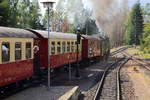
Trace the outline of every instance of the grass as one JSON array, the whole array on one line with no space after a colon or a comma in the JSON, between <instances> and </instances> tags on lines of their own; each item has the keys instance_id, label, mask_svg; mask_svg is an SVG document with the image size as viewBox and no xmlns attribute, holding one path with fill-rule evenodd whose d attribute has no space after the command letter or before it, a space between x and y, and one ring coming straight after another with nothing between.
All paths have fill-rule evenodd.
<instances>
[{"instance_id":1,"label":"grass","mask_svg":"<svg viewBox=\"0 0 150 100\"><path fill-rule=\"evenodd\" d=\"M128 49L127 52L133 55L146 59L150 59L150 53L145 53L142 51L141 51L139 46L138 45L135 49L134 47Z\"/></svg>"}]
</instances>

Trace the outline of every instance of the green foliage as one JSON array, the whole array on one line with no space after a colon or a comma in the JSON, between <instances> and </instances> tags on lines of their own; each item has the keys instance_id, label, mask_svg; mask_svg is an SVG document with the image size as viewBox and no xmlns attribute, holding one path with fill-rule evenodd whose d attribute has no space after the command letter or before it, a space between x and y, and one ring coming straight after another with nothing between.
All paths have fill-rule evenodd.
<instances>
[{"instance_id":1,"label":"green foliage","mask_svg":"<svg viewBox=\"0 0 150 100\"><path fill-rule=\"evenodd\" d=\"M18 12L17 5L19 1L20 0L9 0L10 11L9 16L10 14L9 19L10 17L10 22L8 26L11 27L18 27L17 24L18 19L17 21Z\"/></svg>"},{"instance_id":2,"label":"green foliage","mask_svg":"<svg viewBox=\"0 0 150 100\"><path fill-rule=\"evenodd\" d=\"M132 27L134 27L132 23L131 22L131 17L129 17L125 25L125 34L124 39L125 37L124 41L125 39L125 44L130 45L128 44L132 44L133 41L131 37L133 36L132 33L134 33L134 28ZM130 14L130 16L131 16L131 15Z\"/></svg>"},{"instance_id":3,"label":"green foliage","mask_svg":"<svg viewBox=\"0 0 150 100\"><path fill-rule=\"evenodd\" d=\"M137 2L132 9L132 11L129 16L129 18L126 25L126 29L125 40L126 44L130 44L131 45L133 44L138 45L140 44L140 40L143 32L143 18L142 11L140 5L140 4L141 3Z\"/></svg>"},{"instance_id":4,"label":"green foliage","mask_svg":"<svg viewBox=\"0 0 150 100\"><path fill-rule=\"evenodd\" d=\"M91 18L88 18L85 23L81 30L81 34L85 34L90 35L99 33L98 27L97 26L95 20L89 19Z\"/></svg>"},{"instance_id":5,"label":"green foliage","mask_svg":"<svg viewBox=\"0 0 150 100\"><path fill-rule=\"evenodd\" d=\"M20 0L18 4L18 17L17 15L18 19L18 27L23 28L27 28L40 29L42 27L40 23L40 19L41 15L39 13L39 8L38 1L36 0L32 2L29 1L31 0Z\"/></svg>"},{"instance_id":6,"label":"green foliage","mask_svg":"<svg viewBox=\"0 0 150 100\"><path fill-rule=\"evenodd\" d=\"M9 16L10 10L9 1L7 0L0 0L0 26L8 26L9 24L10 19Z\"/></svg>"},{"instance_id":7,"label":"green foliage","mask_svg":"<svg viewBox=\"0 0 150 100\"><path fill-rule=\"evenodd\" d=\"M150 16L150 3L147 3L143 8L143 14L146 15Z\"/></svg>"},{"instance_id":8,"label":"green foliage","mask_svg":"<svg viewBox=\"0 0 150 100\"><path fill-rule=\"evenodd\" d=\"M30 14L30 23L29 21L30 28L35 29L42 29L43 27L40 22L42 20L40 20L42 16L39 12L40 12L40 7L39 9L38 1L34 0L31 4L29 12Z\"/></svg>"},{"instance_id":9,"label":"green foliage","mask_svg":"<svg viewBox=\"0 0 150 100\"><path fill-rule=\"evenodd\" d=\"M146 53L150 53L150 23L145 23L144 28L144 33L142 39L142 44L141 49Z\"/></svg>"},{"instance_id":10,"label":"green foliage","mask_svg":"<svg viewBox=\"0 0 150 100\"><path fill-rule=\"evenodd\" d=\"M40 21L41 17L40 11L38 3L38 0L35 0L31 2L31 0L1 0L0 3L0 25L3 26L12 27L27 28L40 29L44 26L42 26Z\"/></svg>"}]
</instances>

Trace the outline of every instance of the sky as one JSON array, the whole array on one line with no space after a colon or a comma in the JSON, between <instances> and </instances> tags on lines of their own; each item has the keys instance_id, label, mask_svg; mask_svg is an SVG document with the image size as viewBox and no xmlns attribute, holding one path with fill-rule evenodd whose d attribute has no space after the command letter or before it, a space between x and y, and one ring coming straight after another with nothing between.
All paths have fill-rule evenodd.
<instances>
[{"instance_id":1,"label":"sky","mask_svg":"<svg viewBox=\"0 0 150 100\"><path fill-rule=\"evenodd\" d=\"M146 3L150 3L150 0L140 0L140 2L142 6L146 4ZM138 0L128 0L130 7Z\"/></svg>"},{"instance_id":2,"label":"sky","mask_svg":"<svg viewBox=\"0 0 150 100\"><path fill-rule=\"evenodd\" d=\"M46 0L39 0L40 8L41 8L42 12L41 10L42 14L44 14L45 10L43 7L42 3L40 3L41 2ZM91 5L90 4L88 1L89 0L83 0L83 2L84 2L86 7L89 8L90 8ZM142 6L143 6L147 3L150 3L150 0L140 0ZM130 8L131 6L132 8L133 4L138 0L128 0ZM54 6L54 10L59 0L53 0L56 1L55 5Z\"/></svg>"}]
</instances>

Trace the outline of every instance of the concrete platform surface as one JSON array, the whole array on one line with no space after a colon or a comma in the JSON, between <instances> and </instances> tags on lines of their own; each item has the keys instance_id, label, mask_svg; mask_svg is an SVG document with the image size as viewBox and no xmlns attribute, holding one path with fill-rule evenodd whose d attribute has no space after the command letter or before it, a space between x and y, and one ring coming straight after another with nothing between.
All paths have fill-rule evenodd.
<instances>
[{"instance_id":1,"label":"concrete platform surface","mask_svg":"<svg viewBox=\"0 0 150 100\"><path fill-rule=\"evenodd\" d=\"M62 100L66 100L68 99L67 98L71 99L67 96L72 96L74 93L76 93L76 90L78 90L78 87L72 86L63 86L51 87L49 91L47 88L48 87L42 86L38 87L30 88L14 95L9 97L3 100L58 100L60 97L63 98L63 99L59 99ZM64 96L63 95L68 92L71 91L72 93L72 95L70 94L71 95L64 95L66 96L65 99L64 98Z\"/></svg>"}]
</instances>

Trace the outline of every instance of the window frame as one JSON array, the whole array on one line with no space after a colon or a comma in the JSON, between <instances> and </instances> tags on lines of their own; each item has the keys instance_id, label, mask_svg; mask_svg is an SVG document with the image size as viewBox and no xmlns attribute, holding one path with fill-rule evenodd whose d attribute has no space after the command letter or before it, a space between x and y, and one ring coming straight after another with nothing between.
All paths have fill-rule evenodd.
<instances>
[{"instance_id":1,"label":"window frame","mask_svg":"<svg viewBox=\"0 0 150 100\"><path fill-rule=\"evenodd\" d=\"M26 59L31 59L32 57L32 43L30 42L26 42L25 47L25 55ZM30 52L30 56L28 58L27 51L27 44L30 43L31 45Z\"/></svg>"},{"instance_id":2,"label":"window frame","mask_svg":"<svg viewBox=\"0 0 150 100\"><path fill-rule=\"evenodd\" d=\"M53 41L51 43L51 55L55 55L56 53L56 46L55 48L56 43L57 42ZM53 43L54 43L54 44L53 45ZM54 50L53 51L53 49L54 49Z\"/></svg>"},{"instance_id":3,"label":"window frame","mask_svg":"<svg viewBox=\"0 0 150 100\"><path fill-rule=\"evenodd\" d=\"M71 50L70 45L71 47L71 45L70 41L67 41L67 52L70 52Z\"/></svg>"},{"instance_id":4,"label":"window frame","mask_svg":"<svg viewBox=\"0 0 150 100\"><path fill-rule=\"evenodd\" d=\"M57 54L61 54L61 42L59 40L57 43Z\"/></svg>"},{"instance_id":5,"label":"window frame","mask_svg":"<svg viewBox=\"0 0 150 100\"><path fill-rule=\"evenodd\" d=\"M14 57L15 61L22 60L22 43L20 42L15 42L15 50L14 54L15 52L14 56L15 58ZM20 44L20 59L16 59L16 45L17 43ZM32 48L32 47L31 46L31 48ZM17 51L18 51L18 50L17 49ZM32 51L31 50L31 52L32 52ZM32 54L31 53L31 55L32 55Z\"/></svg>"},{"instance_id":6,"label":"window frame","mask_svg":"<svg viewBox=\"0 0 150 100\"><path fill-rule=\"evenodd\" d=\"M71 52L74 52L75 51L74 46L75 48L75 44L72 40L71 45Z\"/></svg>"},{"instance_id":7,"label":"window frame","mask_svg":"<svg viewBox=\"0 0 150 100\"><path fill-rule=\"evenodd\" d=\"M66 51L66 42L64 40L62 43L62 53L65 53Z\"/></svg>"},{"instance_id":8,"label":"window frame","mask_svg":"<svg viewBox=\"0 0 150 100\"><path fill-rule=\"evenodd\" d=\"M4 63L10 62L10 55L11 57L10 52L10 42L2 42L1 47L1 62ZM3 46L4 44L8 44L9 50L8 54L9 56L7 61L4 61L3 58Z\"/></svg>"}]
</instances>

